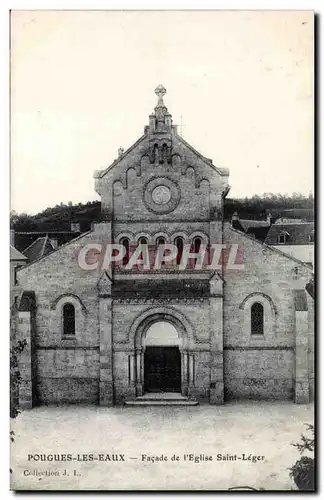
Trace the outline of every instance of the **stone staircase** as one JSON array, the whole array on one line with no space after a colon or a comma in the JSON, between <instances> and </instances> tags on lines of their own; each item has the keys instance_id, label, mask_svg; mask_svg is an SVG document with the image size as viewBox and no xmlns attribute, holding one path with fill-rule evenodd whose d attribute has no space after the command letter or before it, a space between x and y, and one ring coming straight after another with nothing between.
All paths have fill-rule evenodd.
<instances>
[{"instance_id":1,"label":"stone staircase","mask_svg":"<svg viewBox=\"0 0 324 500\"><path fill-rule=\"evenodd\" d=\"M134 400L125 401L125 406L194 406L198 405L198 401L190 399L181 395L181 393L173 393L161 392L159 393L148 393L138 397Z\"/></svg>"}]
</instances>

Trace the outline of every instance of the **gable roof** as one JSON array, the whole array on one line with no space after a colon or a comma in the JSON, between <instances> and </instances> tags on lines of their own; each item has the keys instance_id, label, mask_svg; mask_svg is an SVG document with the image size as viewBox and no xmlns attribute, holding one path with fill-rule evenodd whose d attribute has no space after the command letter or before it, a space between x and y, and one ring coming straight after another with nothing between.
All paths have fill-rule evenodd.
<instances>
[{"instance_id":1,"label":"gable roof","mask_svg":"<svg viewBox=\"0 0 324 500\"><path fill-rule=\"evenodd\" d=\"M51 240L48 236L44 236L46 237L41 237L37 238L34 242L25 249L23 253L28 258L29 263L33 262L46 255L52 252L55 248Z\"/></svg>"},{"instance_id":2,"label":"gable roof","mask_svg":"<svg viewBox=\"0 0 324 500\"><path fill-rule=\"evenodd\" d=\"M198 151L192 146L183 139L180 135L175 132L176 138L185 146L189 149L197 156L207 164L221 176L229 176L229 169L222 167L218 167L213 164L211 159L205 157ZM96 170L94 174L94 178L101 178L109 171L113 168L137 146L148 136L146 132L122 154L118 158L114 160L112 164L106 168L102 170Z\"/></svg>"},{"instance_id":3,"label":"gable roof","mask_svg":"<svg viewBox=\"0 0 324 500\"><path fill-rule=\"evenodd\" d=\"M99 178L104 177L105 174L113 168L125 157L139 144L148 136L145 133L122 154L116 159L109 166L102 170L96 170L94 173L94 178Z\"/></svg>"},{"instance_id":4,"label":"gable roof","mask_svg":"<svg viewBox=\"0 0 324 500\"><path fill-rule=\"evenodd\" d=\"M248 234L262 242L264 242L270 227L269 221L261 220L254 220L234 219L232 222L232 227L247 234Z\"/></svg>"},{"instance_id":5,"label":"gable roof","mask_svg":"<svg viewBox=\"0 0 324 500\"><path fill-rule=\"evenodd\" d=\"M189 149L196 155L206 163L218 173L222 176L229 176L229 169L227 168L222 167L218 167L213 164L211 159L205 157L200 153L192 146L187 142L179 135L176 132L176 136L179 141Z\"/></svg>"},{"instance_id":6,"label":"gable roof","mask_svg":"<svg viewBox=\"0 0 324 500\"><path fill-rule=\"evenodd\" d=\"M301 245L310 244L309 236L314 229L314 222L308 223L296 223L274 224L270 227L266 238L265 243L269 245L277 245L279 241L280 234L285 232L288 233L289 237L286 242L287 245Z\"/></svg>"},{"instance_id":7,"label":"gable roof","mask_svg":"<svg viewBox=\"0 0 324 500\"><path fill-rule=\"evenodd\" d=\"M21 261L27 261L27 257L20 252L14 247L10 245L10 261L16 260Z\"/></svg>"},{"instance_id":8,"label":"gable roof","mask_svg":"<svg viewBox=\"0 0 324 500\"><path fill-rule=\"evenodd\" d=\"M247 232L247 230L251 228L270 227L270 223L268 221L262 220L249 220L239 219L241 224L246 232Z\"/></svg>"}]
</instances>

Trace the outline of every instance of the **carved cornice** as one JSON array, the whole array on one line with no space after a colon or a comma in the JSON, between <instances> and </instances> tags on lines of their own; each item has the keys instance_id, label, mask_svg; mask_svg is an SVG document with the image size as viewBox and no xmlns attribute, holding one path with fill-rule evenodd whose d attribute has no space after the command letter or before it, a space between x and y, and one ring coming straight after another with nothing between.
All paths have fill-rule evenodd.
<instances>
[{"instance_id":1,"label":"carved cornice","mask_svg":"<svg viewBox=\"0 0 324 500\"><path fill-rule=\"evenodd\" d=\"M204 297L196 298L187 297L181 298L173 297L156 299L148 297L116 297L118 298L113 298L113 302L117 304L148 304L154 305L173 304L200 304L206 302L209 306L209 298Z\"/></svg>"}]
</instances>

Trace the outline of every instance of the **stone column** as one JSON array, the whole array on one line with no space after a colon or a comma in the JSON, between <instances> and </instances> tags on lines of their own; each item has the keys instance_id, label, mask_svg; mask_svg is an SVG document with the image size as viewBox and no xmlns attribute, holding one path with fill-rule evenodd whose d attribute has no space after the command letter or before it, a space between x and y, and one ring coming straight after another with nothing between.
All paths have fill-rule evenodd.
<instances>
[{"instance_id":1,"label":"stone column","mask_svg":"<svg viewBox=\"0 0 324 500\"><path fill-rule=\"evenodd\" d=\"M224 404L224 377L223 354L223 296L211 296L210 299L210 372L210 404ZM211 284L211 290L213 287Z\"/></svg>"},{"instance_id":2,"label":"stone column","mask_svg":"<svg viewBox=\"0 0 324 500\"><path fill-rule=\"evenodd\" d=\"M100 377L99 381L100 397L100 405L105 406L112 406L114 402L113 373L113 356L112 333L112 309L111 286L111 277L105 272L100 279L98 283L99 295L99 320L100 342Z\"/></svg>"},{"instance_id":3,"label":"stone column","mask_svg":"<svg viewBox=\"0 0 324 500\"><path fill-rule=\"evenodd\" d=\"M19 364L19 369L21 377L21 381L19 387L19 407L22 409L30 409L36 401L36 363L35 340L35 313L36 305L34 292L25 291L22 295L18 309L18 321L16 341L22 341L26 340L27 344L18 356Z\"/></svg>"},{"instance_id":4,"label":"stone column","mask_svg":"<svg viewBox=\"0 0 324 500\"><path fill-rule=\"evenodd\" d=\"M181 367L182 375L181 380L181 384L182 394L187 397L188 393L188 354L187 350L182 350L181 353L181 362L182 360Z\"/></svg>"},{"instance_id":5,"label":"stone column","mask_svg":"<svg viewBox=\"0 0 324 500\"><path fill-rule=\"evenodd\" d=\"M112 301L110 297L99 296L99 313L100 335L100 405L105 406L112 406L114 402L113 385L113 367L112 344Z\"/></svg>"},{"instance_id":6,"label":"stone column","mask_svg":"<svg viewBox=\"0 0 324 500\"><path fill-rule=\"evenodd\" d=\"M309 342L308 321L308 312L306 294L305 290L294 290L295 300L295 326L296 330L295 335L296 335L295 352L295 367L294 390L294 402L300 404L309 403L309 370L308 347Z\"/></svg>"},{"instance_id":7,"label":"stone column","mask_svg":"<svg viewBox=\"0 0 324 500\"><path fill-rule=\"evenodd\" d=\"M136 349L136 396L142 396L144 393L144 386L143 388L144 380L144 355L143 350L141 347L140 349Z\"/></svg>"}]
</instances>

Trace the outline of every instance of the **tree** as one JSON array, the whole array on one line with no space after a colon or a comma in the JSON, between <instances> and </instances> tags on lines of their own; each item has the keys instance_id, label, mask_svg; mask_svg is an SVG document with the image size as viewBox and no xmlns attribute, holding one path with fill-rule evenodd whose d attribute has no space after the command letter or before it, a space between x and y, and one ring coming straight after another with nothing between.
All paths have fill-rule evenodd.
<instances>
[{"instance_id":1,"label":"tree","mask_svg":"<svg viewBox=\"0 0 324 500\"><path fill-rule=\"evenodd\" d=\"M27 342L24 338L24 340L19 340L16 344L11 347L10 352L10 418L16 418L20 412L19 405L19 387L21 380L21 376L19 368L19 361L18 363L19 356L27 344Z\"/></svg>"}]
</instances>

